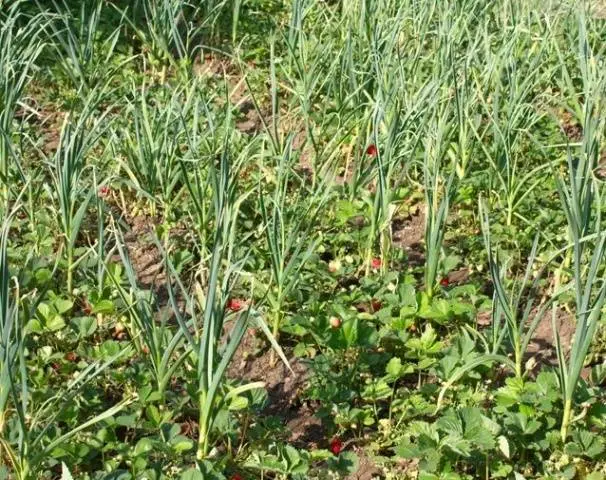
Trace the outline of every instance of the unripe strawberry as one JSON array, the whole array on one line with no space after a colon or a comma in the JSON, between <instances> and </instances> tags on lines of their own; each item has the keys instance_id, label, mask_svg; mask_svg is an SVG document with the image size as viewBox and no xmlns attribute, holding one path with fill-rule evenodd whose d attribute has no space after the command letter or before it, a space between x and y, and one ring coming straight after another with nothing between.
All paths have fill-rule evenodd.
<instances>
[{"instance_id":1,"label":"unripe strawberry","mask_svg":"<svg viewBox=\"0 0 606 480\"><path fill-rule=\"evenodd\" d=\"M338 273L341 268L341 262L338 260L333 260L329 262L328 267L329 272L334 273Z\"/></svg>"}]
</instances>

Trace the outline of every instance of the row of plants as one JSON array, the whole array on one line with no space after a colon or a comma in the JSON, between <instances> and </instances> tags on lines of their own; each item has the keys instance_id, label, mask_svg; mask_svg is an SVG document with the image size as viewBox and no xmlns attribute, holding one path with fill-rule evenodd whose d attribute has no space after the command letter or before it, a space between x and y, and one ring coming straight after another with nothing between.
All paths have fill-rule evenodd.
<instances>
[{"instance_id":1,"label":"row of plants","mask_svg":"<svg viewBox=\"0 0 606 480\"><path fill-rule=\"evenodd\" d=\"M0 479L152 479L343 478L356 474L392 479L555 478L600 479L606 475L606 420L604 331L606 237L601 222L605 123L604 22L589 4L420 0L249 2L236 0L193 4L180 0L0 2ZM294 435L288 418L312 412L319 440ZM299 389L287 408L273 382L273 373L298 380ZM249 380L241 365L260 365L261 374Z\"/></svg>"}]
</instances>

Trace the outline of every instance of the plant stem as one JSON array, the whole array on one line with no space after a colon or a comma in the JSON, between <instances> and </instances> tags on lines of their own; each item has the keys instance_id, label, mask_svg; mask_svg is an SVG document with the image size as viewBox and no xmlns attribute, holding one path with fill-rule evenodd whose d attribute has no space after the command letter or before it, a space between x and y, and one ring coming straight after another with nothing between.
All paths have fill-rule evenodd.
<instances>
[{"instance_id":1,"label":"plant stem","mask_svg":"<svg viewBox=\"0 0 606 480\"><path fill-rule=\"evenodd\" d=\"M380 239L381 247L381 272L384 276L387 271L387 261L388 261L391 249L391 234L384 231L386 230L381 230L380 235L381 241Z\"/></svg>"},{"instance_id":2,"label":"plant stem","mask_svg":"<svg viewBox=\"0 0 606 480\"><path fill-rule=\"evenodd\" d=\"M236 456L239 455L242 450L243 449L246 436L250 422L250 414L248 411L245 415L245 419L243 425L240 436L240 442L238 448L236 452Z\"/></svg>"},{"instance_id":3,"label":"plant stem","mask_svg":"<svg viewBox=\"0 0 606 480\"><path fill-rule=\"evenodd\" d=\"M488 452L486 455L485 472L485 479L488 480L490 479L489 459L489 457Z\"/></svg>"},{"instance_id":4,"label":"plant stem","mask_svg":"<svg viewBox=\"0 0 606 480\"><path fill-rule=\"evenodd\" d=\"M572 399L567 399L565 402L561 428L561 437L563 444L566 440L569 426L572 413Z\"/></svg>"},{"instance_id":5,"label":"plant stem","mask_svg":"<svg viewBox=\"0 0 606 480\"><path fill-rule=\"evenodd\" d=\"M73 281L73 248L68 244L66 253L67 257L67 290L69 295L73 294L72 293Z\"/></svg>"},{"instance_id":6,"label":"plant stem","mask_svg":"<svg viewBox=\"0 0 606 480\"><path fill-rule=\"evenodd\" d=\"M371 223L371 227L366 251L365 266L365 276L369 276L372 261L373 253L373 247L375 242L376 230L376 224L374 220Z\"/></svg>"},{"instance_id":7,"label":"plant stem","mask_svg":"<svg viewBox=\"0 0 606 480\"><path fill-rule=\"evenodd\" d=\"M518 378L522 378L522 357L521 346L519 342L519 339L516 338L516 343L514 347L515 351L515 355L516 377Z\"/></svg>"},{"instance_id":8,"label":"plant stem","mask_svg":"<svg viewBox=\"0 0 606 480\"><path fill-rule=\"evenodd\" d=\"M507 226L511 226L512 222L513 210L512 199L509 198L507 204L508 202L507 209L507 213L506 224Z\"/></svg>"},{"instance_id":9,"label":"plant stem","mask_svg":"<svg viewBox=\"0 0 606 480\"><path fill-rule=\"evenodd\" d=\"M167 69L166 63L164 63L161 70L160 79L160 84L163 85L164 85L166 81Z\"/></svg>"},{"instance_id":10,"label":"plant stem","mask_svg":"<svg viewBox=\"0 0 606 480\"><path fill-rule=\"evenodd\" d=\"M201 461L205 459L208 453L208 429L207 420L204 415L204 406L206 399L206 392L201 392L199 395L199 400L198 404L200 408L199 417L199 430L198 447L196 456L197 460Z\"/></svg>"},{"instance_id":11,"label":"plant stem","mask_svg":"<svg viewBox=\"0 0 606 480\"><path fill-rule=\"evenodd\" d=\"M365 263L364 261L365 267L364 265L365 276L368 276L370 273L370 267L372 259L372 248L370 245L367 249L365 257Z\"/></svg>"},{"instance_id":12,"label":"plant stem","mask_svg":"<svg viewBox=\"0 0 606 480\"><path fill-rule=\"evenodd\" d=\"M281 322L281 306L282 308L281 292L279 292L279 296L276 309L274 313L274 317L272 334L277 343L279 340L280 331L279 330ZM270 364L272 367L276 365L277 359L275 349L272 348L270 355Z\"/></svg>"}]
</instances>

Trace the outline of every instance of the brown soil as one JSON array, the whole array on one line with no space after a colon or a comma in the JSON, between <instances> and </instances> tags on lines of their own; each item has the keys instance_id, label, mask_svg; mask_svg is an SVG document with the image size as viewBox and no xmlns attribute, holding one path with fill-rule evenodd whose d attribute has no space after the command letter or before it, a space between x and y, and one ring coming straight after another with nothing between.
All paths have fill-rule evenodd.
<instances>
[{"instance_id":1,"label":"brown soil","mask_svg":"<svg viewBox=\"0 0 606 480\"><path fill-rule=\"evenodd\" d=\"M393 246L404 249L407 253L410 266L419 266L424 263L423 242L425 231L425 213L421 205L416 205L408 216L395 218L392 225Z\"/></svg>"},{"instance_id":2,"label":"brown soil","mask_svg":"<svg viewBox=\"0 0 606 480\"><path fill-rule=\"evenodd\" d=\"M127 248L130 261L137 275L139 281L144 288L158 288L166 283L166 277L163 267L162 256L153 239L154 229L157 220L151 217L144 215L139 215L128 220L131 230L124 235L125 244Z\"/></svg>"},{"instance_id":3,"label":"brown soil","mask_svg":"<svg viewBox=\"0 0 606 480\"><path fill-rule=\"evenodd\" d=\"M550 309L540 321L535 331L532 339L528 347L527 354L529 358L533 358L539 363L553 365L557 365L557 359L552 321L552 313ZM568 352L570 348L574 335L576 326L572 315L565 310L559 309L556 314L556 324L558 327L558 336L564 352Z\"/></svg>"},{"instance_id":4,"label":"brown soil","mask_svg":"<svg viewBox=\"0 0 606 480\"><path fill-rule=\"evenodd\" d=\"M599 0L594 3L594 4L592 12L593 16L599 19L606 19L606 0Z\"/></svg>"},{"instance_id":5,"label":"brown soil","mask_svg":"<svg viewBox=\"0 0 606 480\"><path fill-rule=\"evenodd\" d=\"M48 110L43 110L39 112L40 116L40 123L36 126L40 129L42 142L41 148L43 153L49 156L55 153L59 146L64 119L64 114L60 112Z\"/></svg>"},{"instance_id":6,"label":"brown soil","mask_svg":"<svg viewBox=\"0 0 606 480\"><path fill-rule=\"evenodd\" d=\"M273 366L271 362L271 350L267 348L257 352L263 344L253 329L249 329L245 335L228 370L228 376L246 381L264 381L269 400L264 413L281 417L289 432L288 441L300 448L326 448L327 437L318 418L314 416L313 407L299 402L299 395L307 380L306 367L297 358L289 358L292 373L279 358ZM126 220L131 230L124 237L131 263L143 288L151 288L161 295L167 279L163 267L161 255L152 237L157 219L142 214ZM230 331L228 325L225 331Z\"/></svg>"},{"instance_id":7,"label":"brown soil","mask_svg":"<svg viewBox=\"0 0 606 480\"><path fill-rule=\"evenodd\" d=\"M199 76L213 78L220 81L226 80L229 91L230 101L238 110L240 114L240 118L236 123L236 128L241 132L250 135L254 135L262 129L263 123L256 108L245 81L246 74L235 64L230 59L207 54L205 57L196 59L194 66L194 73ZM265 117L270 116L264 110L261 114Z\"/></svg>"},{"instance_id":8,"label":"brown soil","mask_svg":"<svg viewBox=\"0 0 606 480\"><path fill-rule=\"evenodd\" d=\"M487 310L489 311L484 310L486 311L481 311L477 313L476 320L477 326L480 328L484 328L490 326L490 325L492 321L492 315L491 311Z\"/></svg>"},{"instance_id":9,"label":"brown soil","mask_svg":"<svg viewBox=\"0 0 606 480\"><path fill-rule=\"evenodd\" d=\"M260 354L255 352L259 349L260 341L257 337L257 332L251 328L246 333L233 359L228 371L229 377L238 378L248 381L265 381L271 402L270 408L277 411L290 408L294 405L299 389L305 382L306 367L295 359L289 359L292 373L282 361L277 358L273 366L271 362L271 349L265 347Z\"/></svg>"},{"instance_id":10,"label":"brown soil","mask_svg":"<svg viewBox=\"0 0 606 480\"><path fill-rule=\"evenodd\" d=\"M528 346L526 353L526 360L535 359L536 366L543 365L557 366L557 357L553 332L552 321L552 313L549 309L540 321ZM558 334L560 342L565 353L570 349L574 335L576 326L573 318L571 314L563 309L559 309L556 314L556 324L558 327ZM492 320L490 311L483 311L478 313L476 320L478 327L483 328L489 327Z\"/></svg>"},{"instance_id":11,"label":"brown soil","mask_svg":"<svg viewBox=\"0 0 606 480\"><path fill-rule=\"evenodd\" d=\"M569 111L565 111L559 115L560 126L563 132L569 141L574 143L581 142L583 138L583 130L581 126ZM598 161L598 165L594 173L602 180L606 180L606 145L603 145L599 160ZM604 17L606 20L606 0L600 8L602 8Z\"/></svg>"},{"instance_id":12,"label":"brown soil","mask_svg":"<svg viewBox=\"0 0 606 480\"><path fill-rule=\"evenodd\" d=\"M563 131L567 138L572 142L578 142L582 139L583 135L583 131L581 126L576 120L570 112L564 111L560 117L560 124Z\"/></svg>"},{"instance_id":13,"label":"brown soil","mask_svg":"<svg viewBox=\"0 0 606 480\"><path fill-rule=\"evenodd\" d=\"M315 417L312 407L299 401L299 394L304 387L307 379L307 370L304 364L286 352L292 371L278 358L273 366L271 360L271 349L265 348L259 354L259 344L264 343L256 337L257 331L249 329L245 335L236 353L228 370L228 377L249 381L264 381L269 401L264 411L266 415L280 416L289 432L288 441L298 447L311 448L325 448L326 437L319 419Z\"/></svg>"},{"instance_id":14,"label":"brown soil","mask_svg":"<svg viewBox=\"0 0 606 480\"><path fill-rule=\"evenodd\" d=\"M23 100L23 105L15 113L15 118L26 122L37 129L36 135L40 140L39 146L44 154L48 156L55 152L58 148L62 128L66 112L61 111L58 105L50 103L42 103L36 99L45 98L43 91L44 87L33 82L28 86L27 95Z\"/></svg>"},{"instance_id":15,"label":"brown soil","mask_svg":"<svg viewBox=\"0 0 606 480\"><path fill-rule=\"evenodd\" d=\"M355 452L359 459L359 466L357 472L346 477L346 480L371 480L378 479L381 472L376 466L373 461L369 458L361 448L354 448L354 452Z\"/></svg>"},{"instance_id":16,"label":"brown soil","mask_svg":"<svg viewBox=\"0 0 606 480\"><path fill-rule=\"evenodd\" d=\"M454 270L449 273L447 278L450 285L462 285L468 282L471 275L470 269L464 267L457 270Z\"/></svg>"},{"instance_id":17,"label":"brown soil","mask_svg":"<svg viewBox=\"0 0 606 480\"><path fill-rule=\"evenodd\" d=\"M259 343L253 330L249 328L228 370L228 376L248 381L265 381L268 394L269 402L263 413L281 418L288 432L288 441L296 447L308 449L327 448L329 439L319 418L314 415L314 406L299 401L299 395L307 382L307 369L304 364L286 352L293 373L279 359L273 367L270 360L272 352L268 349L257 355L253 355ZM347 445L347 449L351 449L359 456L359 466L357 472L347 477L346 480L371 480L379 477L380 472L369 457L365 455L363 449L353 446Z\"/></svg>"}]
</instances>

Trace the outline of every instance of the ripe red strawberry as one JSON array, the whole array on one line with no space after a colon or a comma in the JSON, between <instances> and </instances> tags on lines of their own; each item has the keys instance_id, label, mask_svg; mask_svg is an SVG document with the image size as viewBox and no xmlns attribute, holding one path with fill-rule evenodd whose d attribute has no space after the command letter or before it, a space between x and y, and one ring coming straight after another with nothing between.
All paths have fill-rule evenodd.
<instances>
[{"instance_id":1,"label":"ripe red strawberry","mask_svg":"<svg viewBox=\"0 0 606 480\"><path fill-rule=\"evenodd\" d=\"M88 316L92 315L93 311L93 308L91 304L85 298L84 303L82 309L83 313Z\"/></svg>"},{"instance_id":2,"label":"ripe red strawberry","mask_svg":"<svg viewBox=\"0 0 606 480\"><path fill-rule=\"evenodd\" d=\"M338 455L342 451L343 445L340 439L336 438L333 438L330 443L330 450L334 455Z\"/></svg>"},{"instance_id":3,"label":"ripe red strawberry","mask_svg":"<svg viewBox=\"0 0 606 480\"><path fill-rule=\"evenodd\" d=\"M103 186L99 188L98 192L98 196L103 199L105 199L109 197L110 193L110 188L107 186Z\"/></svg>"},{"instance_id":4,"label":"ripe red strawberry","mask_svg":"<svg viewBox=\"0 0 606 480\"><path fill-rule=\"evenodd\" d=\"M237 473L233 474L230 480L244 480L244 478L240 475Z\"/></svg>"},{"instance_id":5,"label":"ripe red strawberry","mask_svg":"<svg viewBox=\"0 0 606 480\"><path fill-rule=\"evenodd\" d=\"M72 362L76 361L78 358L77 354L74 352L68 352L65 356L65 360Z\"/></svg>"},{"instance_id":6,"label":"ripe red strawberry","mask_svg":"<svg viewBox=\"0 0 606 480\"><path fill-rule=\"evenodd\" d=\"M382 302L376 299L372 299L371 302L371 309L373 313L378 311L381 310L382 306Z\"/></svg>"},{"instance_id":7,"label":"ripe red strawberry","mask_svg":"<svg viewBox=\"0 0 606 480\"><path fill-rule=\"evenodd\" d=\"M241 310L244 306L244 302L241 299L235 298L231 299L227 302L227 308L233 312L237 312Z\"/></svg>"},{"instance_id":8,"label":"ripe red strawberry","mask_svg":"<svg viewBox=\"0 0 606 480\"><path fill-rule=\"evenodd\" d=\"M366 152L366 154L372 157L373 157L377 156L378 152L376 145L372 144L371 144L367 147Z\"/></svg>"},{"instance_id":9,"label":"ripe red strawberry","mask_svg":"<svg viewBox=\"0 0 606 480\"><path fill-rule=\"evenodd\" d=\"M440 285L443 287L448 287L449 285L449 281L448 277L445 277L440 280Z\"/></svg>"},{"instance_id":10,"label":"ripe red strawberry","mask_svg":"<svg viewBox=\"0 0 606 480\"><path fill-rule=\"evenodd\" d=\"M374 269L380 269L382 265L382 262L380 258L373 258L371 261L371 267Z\"/></svg>"}]
</instances>

